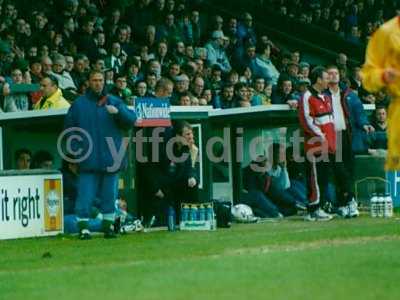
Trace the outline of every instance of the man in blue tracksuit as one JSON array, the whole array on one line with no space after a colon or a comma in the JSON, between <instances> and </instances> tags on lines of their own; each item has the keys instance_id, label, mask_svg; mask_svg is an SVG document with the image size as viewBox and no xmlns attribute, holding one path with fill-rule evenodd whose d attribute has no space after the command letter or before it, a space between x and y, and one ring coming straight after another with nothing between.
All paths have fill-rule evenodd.
<instances>
[{"instance_id":1,"label":"man in blue tracksuit","mask_svg":"<svg viewBox=\"0 0 400 300\"><path fill-rule=\"evenodd\" d=\"M67 145L69 144L74 155L78 157L79 163L78 191L75 208L75 213L79 219L78 223L81 239L90 239L91 235L88 229L88 219L93 202L97 197L100 201L100 211L103 215L103 230L106 238L115 237L113 228L117 188L118 172L126 163L126 157L122 154L127 147L127 143L123 143L122 129L132 127L136 119L136 113L128 109L121 99L110 95L106 95L104 91L104 75L100 72L93 71L89 76L89 90L73 102L65 119L65 129L70 131L66 137Z\"/></svg>"}]
</instances>

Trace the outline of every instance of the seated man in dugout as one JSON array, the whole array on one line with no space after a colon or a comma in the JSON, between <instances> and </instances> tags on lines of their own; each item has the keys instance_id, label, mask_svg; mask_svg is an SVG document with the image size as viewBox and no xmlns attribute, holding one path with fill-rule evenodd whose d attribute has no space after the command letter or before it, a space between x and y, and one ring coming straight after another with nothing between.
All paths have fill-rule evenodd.
<instances>
[{"instance_id":1,"label":"seated man in dugout","mask_svg":"<svg viewBox=\"0 0 400 300\"><path fill-rule=\"evenodd\" d=\"M166 216L168 207L173 206L179 219L181 203L193 203L198 202L198 187L199 181L197 173L198 148L194 143L193 129L189 123L184 121L175 122L171 137L165 136L164 142L160 147L160 153L158 161L154 161L155 159L144 167L143 174L145 182L144 203L141 205L147 222L155 215L157 225L166 225Z\"/></svg>"}]
</instances>

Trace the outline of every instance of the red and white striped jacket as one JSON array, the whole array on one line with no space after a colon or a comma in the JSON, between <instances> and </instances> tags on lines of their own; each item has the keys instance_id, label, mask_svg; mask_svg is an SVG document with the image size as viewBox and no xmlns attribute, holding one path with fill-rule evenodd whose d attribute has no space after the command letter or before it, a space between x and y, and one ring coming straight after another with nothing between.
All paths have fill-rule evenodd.
<instances>
[{"instance_id":1,"label":"red and white striped jacket","mask_svg":"<svg viewBox=\"0 0 400 300\"><path fill-rule=\"evenodd\" d=\"M332 98L328 95L319 93L311 87L310 90L306 91L299 102L299 117L300 125L304 131L305 143L305 151L318 148L323 149L321 142L324 141L327 145L328 151L332 154L336 152L336 136L332 104ZM315 152L317 155L318 151Z\"/></svg>"}]
</instances>

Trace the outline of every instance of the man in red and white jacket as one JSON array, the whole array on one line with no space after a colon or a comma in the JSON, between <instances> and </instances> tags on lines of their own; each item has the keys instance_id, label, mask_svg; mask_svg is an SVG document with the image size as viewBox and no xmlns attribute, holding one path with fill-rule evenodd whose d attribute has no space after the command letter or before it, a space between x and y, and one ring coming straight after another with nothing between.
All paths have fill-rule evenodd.
<instances>
[{"instance_id":1,"label":"man in red and white jacket","mask_svg":"<svg viewBox=\"0 0 400 300\"><path fill-rule=\"evenodd\" d=\"M332 216L324 211L320 206L324 199L324 192L329 180L329 174L331 170L335 171L336 135L332 103L331 97L323 92L328 88L329 76L324 67L316 67L311 73L310 77L312 85L304 94L299 103L299 117L300 125L304 132L305 141L306 167L307 184L309 201L308 212L305 219L311 221L319 220L320 221L331 220Z\"/></svg>"}]
</instances>

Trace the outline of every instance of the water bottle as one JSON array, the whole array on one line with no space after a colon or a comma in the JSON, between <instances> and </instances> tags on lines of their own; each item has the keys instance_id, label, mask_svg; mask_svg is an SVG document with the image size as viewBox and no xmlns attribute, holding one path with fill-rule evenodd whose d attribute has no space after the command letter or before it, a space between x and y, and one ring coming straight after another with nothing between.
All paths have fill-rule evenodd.
<instances>
[{"instance_id":1,"label":"water bottle","mask_svg":"<svg viewBox=\"0 0 400 300\"><path fill-rule=\"evenodd\" d=\"M191 215L190 217L191 221L197 221L198 219L198 209L196 205L192 205L191 208L190 212L191 211L190 215Z\"/></svg>"},{"instance_id":2,"label":"water bottle","mask_svg":"<svg viewBox=\"0 0 400 300\"><path fill-rule=\"evenodd\" d=\"M168 231L175 231L175 222L176 216L174 208L171 205L168 209L168 213L167 217L168 221Z\"/></svg>"},{"instance_id":3,"label":"water bottle","mask_svg":"<svg viewBox=\"0 0 400 300\"><path fill-rule=\"evenodd\" d=\"M185 222L189 220L189 216L190 212L189 206L190 205L184 204L181 210L181 221L184 222Z\"/></svg>"},{"instance_id":4,"label":"water bottle","mask_svg":"<svg viewBox=\"0 0 400 300\"><path fill-rule=\"evenodd\" d=\"M385 196L385 206L384 217L387 218L391 218L393 215L393 202L391 197L389 193L386 193Z\"/></svg>"},{"instance_id":5,"label":"water bottle","mask_svg":"<svg viewBox=\"0 0 400 300\"><path fill-rule=\"evenodd\" d=\"M378 216L377 209L377 204L378 198L376 194L374 193L372 196L371 200L370 201L370 211L371 217L376 218Z\"/></svg>"},{"instance_id":6,"label":"water bottle","mask_svg":"<svg viewBox=\"0 0 400 300\"><path fill-rule=\"evenodd\" d=\"M381 193L378 197L378 217L382 218L384 217L385 205L385 198Z\"/></svg>"},{"instance_id":7,"label":"water bottle","mask_svg":"<svg viewBox=\"0 0 400 300\"><path fill-rule=\"evenodd\" d=\"M206 207L206 220L208 221L212 221L214 218L214 213L212 207L211 203L210 205L209 203Z\"/></svg>"},{"instance_id":8,"label":"water bottle","mask_svg":"<svg viewBox=\"0 0 400 300\"><path fill-rule=\"evenodd\" d=\"M204 206L205 205L200 205L199 212L199 221L205 221L206 217L206 210Z\"/></svg>"}]
</instances>

